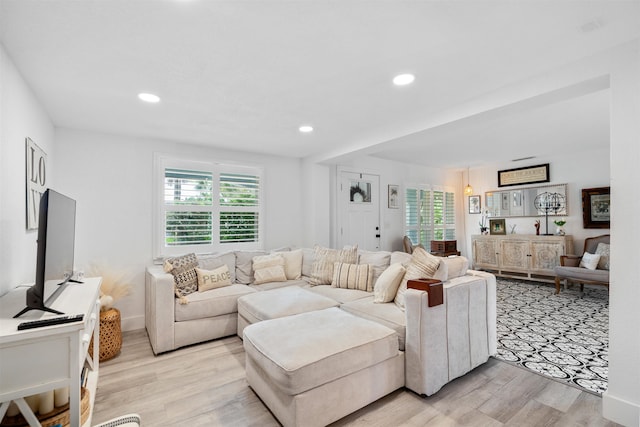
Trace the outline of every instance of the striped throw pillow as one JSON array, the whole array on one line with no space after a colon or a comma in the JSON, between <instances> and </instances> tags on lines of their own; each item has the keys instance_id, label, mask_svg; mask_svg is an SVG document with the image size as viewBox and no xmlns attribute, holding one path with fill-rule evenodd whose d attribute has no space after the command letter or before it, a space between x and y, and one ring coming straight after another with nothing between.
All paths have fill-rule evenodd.
<instances>
[{"instance_id":1,"label":"striped throw pillow","mask_svg":"<svg viewBox=\"0 0 640 427\"><path fill-rule=\"evenodd\" d=\"M374 270L372 266L368 264L351 264L338 262L334 262L333 275L331 287L353 289L371 292L373 291L373 276Z\"/></svg>"}]
</instances>

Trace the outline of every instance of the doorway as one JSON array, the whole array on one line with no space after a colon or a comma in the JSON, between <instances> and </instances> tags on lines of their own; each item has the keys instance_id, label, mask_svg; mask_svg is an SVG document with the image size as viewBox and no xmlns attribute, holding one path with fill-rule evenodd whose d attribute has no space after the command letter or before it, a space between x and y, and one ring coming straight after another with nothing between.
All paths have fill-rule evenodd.
<instances>
[{"instance_id":1,"label":"doorway","mask_svg":"<svg viewBox=\"0 0 640 427\"><path fill-rule=\"evenodd\" d=\"M380 210L379 175L344 171L338 171L338 191L337 240L340 248L346 245L358 245L359 249L375 251L380 249Z\"/></svg>"}]
</instances>

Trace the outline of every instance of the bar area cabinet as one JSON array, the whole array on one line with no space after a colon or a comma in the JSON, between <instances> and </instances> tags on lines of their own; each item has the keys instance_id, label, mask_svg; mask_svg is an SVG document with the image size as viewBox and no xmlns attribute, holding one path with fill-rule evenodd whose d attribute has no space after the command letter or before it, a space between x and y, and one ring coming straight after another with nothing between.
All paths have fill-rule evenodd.
<instances>
[{"instance_id":1,"label":"bar area cabinet","mask_svg":"<svg viewBox=\"0 0 640 427\"><path fill-rule=\"evenodd\" d=\"M572 236L551 236L510 234L512 235L472 235L473 269L485 270L501 276L553 282L554 275L554 267L560 264L560 256L573 253L573 241Z\"/></svg>"}]
</instances>

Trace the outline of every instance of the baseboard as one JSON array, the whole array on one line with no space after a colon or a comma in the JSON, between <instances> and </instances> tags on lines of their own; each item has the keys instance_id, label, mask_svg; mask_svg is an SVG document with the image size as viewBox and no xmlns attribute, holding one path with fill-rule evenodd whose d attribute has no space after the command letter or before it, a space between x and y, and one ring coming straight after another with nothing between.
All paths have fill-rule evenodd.
<instances>
[{"instance_id":1,"label":"baseboard","mask_svg":"<svg viewBox=\"0 0 640 427\"><path fill-rule=\"evenodd\" d=\"M135 316L123 318L121 322L122 330L125 331L129 331L141 329L145 329L145 320L143 315Z\"/></svg>"},{"instance_id":2,"label":"baseboard","mask_svg":"<svg viewBox=\"0 0 640 427\"><path fill-rule=\"evenodd\" d=\"M628 427L640 427L640 406L639 404L627 401L613 395L607 390L603 395L602 399L603 417L607 419Z\"/></svg>"}]
</instances>

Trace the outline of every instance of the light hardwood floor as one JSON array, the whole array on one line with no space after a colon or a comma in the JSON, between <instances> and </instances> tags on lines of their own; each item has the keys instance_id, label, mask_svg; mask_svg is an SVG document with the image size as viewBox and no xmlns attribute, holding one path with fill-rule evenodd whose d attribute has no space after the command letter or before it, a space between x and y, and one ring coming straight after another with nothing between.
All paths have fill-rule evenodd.
<instances>
[{"instance_id":1,"label":"light hardwood floor","mask_svg":"<svg viewBox=\"0 0 640 427\"><path fill-rule=\"evenodd\" d=\"M245 380L244 361L245 355L241 340L235 336L193 346L157 356L153 355L145 330L123 333L123 347L120 356L101 364L93 418L95 424L126 413L135 412L141 415L143 426L279 426L278 422L251 389ZM447 385L432 397L422 397L405 389L401 389L336 422L333 426L425 426L429 427L478 426L617 426L601 417L601 398L491 358L486 364Z\"/></svg>"}]
</instances>

